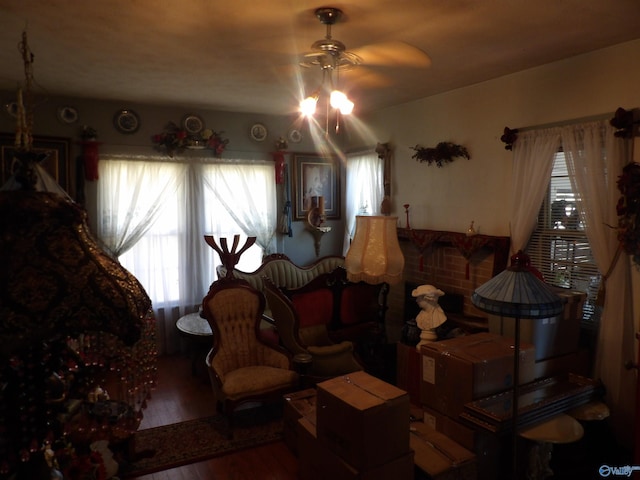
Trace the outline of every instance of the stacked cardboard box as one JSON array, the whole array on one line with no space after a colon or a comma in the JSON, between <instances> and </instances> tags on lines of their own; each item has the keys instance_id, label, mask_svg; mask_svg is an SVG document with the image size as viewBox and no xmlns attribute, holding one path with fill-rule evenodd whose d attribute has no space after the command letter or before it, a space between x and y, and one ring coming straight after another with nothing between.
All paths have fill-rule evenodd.
<instances>
[{"instance_id":1,"label":"stacked cardboard box","mask_svg":"<svg viewBox=\"0 0 640 480\"><path fill-rule=\"evenodd\" d=\"M563 312L554 317L538 319L527 319L521 321L521 340L535 346L535 361L539 362L550 359L574 354L578 351L580 331L580 325L583 313L583 307L586 297L585 293L561 289L553 289L562 298L565 304ZM495 315L489 315L488 322L489 332L513 338L515 333L515 319L510 317L502 317Z\"/></svg>"},{"instance_id":2,"label":"stacked cardboard box","mask_svg":"<svg viewBox=\"0 0 640 480\"><path fill-rule=\"evenodd\" d=\"M397 345L396 361L397 359L396 385L400 388L408 392L411 404L418 406L420 405L420 369L421 355L418 349L414 346L407 345L400 342L395 345Z\"/></svg>"},{"instance_id":3,"label":"stacked cardboard box","mask_svg":"<svg viewBox=\"0 0 640 480\"><path fill-rule=\"evenodd\" d=\"M498 478L495 469L501 460L503 439L469 426L461 421L459 417L467 403L506 391L513 387L514 346L513 340L494 333L478 333L475 334L423 345L420 352L422 357L421 368L420 398L424 413L424 422L476 454L479 478ZM530 344L521 342L519 362L519 383L523 384L535 381L535 348Z\"/></svg>"},{"instance_id":4,"label":"stacked cardboard box","mask_svg":"<svg viewBox=\"0 0 640 480\"><path fill-rule=\"evenodd\" d=\"M284 442L295 455L298 455L298 446L301 428L298 420L303 417L307 416L315 418L316 400L316 390L312 388L301 391L287 394L284 396L283 419L283 434Z\"/></svg>"},{"instance_id":5,"label":"stacked cardboard box","mask_svg":"<svg viewBox=\"0 0 640 480\"><path fill-rule=\"evenodd\" d=\"M385 480L389 478L411 480L414 475L413 453L409 444L409 400L407 392L363 372L347 374L318 384L315 415L305 415L298 420L299 428L298 446L300 479L305 480L317 480L330 478L334 480Z\"/></svg>"},{"instance_id":6,"label":"stacked cardboard box","mask_svg":"<svg viewBox=\"0 0 640 480\"><path fill-rule=\"evenodd\" d=\"M508 390L513 387L514 344L512 340L496 334L486 333L475 334L427 344L421 347L422 360L421 373L420 396L422 404L456 419L463 410L466 403ZM523 343L520 347L519 383L524 384L535 380L534 358L536 349L530 344Z\"/></svg>"},{"instance_id":7,"label":"stacked cardboard box","mask_svg":"<svg viewBox=\"0 0 640 480\"><path fill-rule=\"evenodd\" d=\"M422 422L413 422L411 430L410 444L415 453L415 464L419 470L425 473L430 480L475 480L477 476L476 458L475 454L447 436L439 432Z\"/></svg>"}]
</instances>

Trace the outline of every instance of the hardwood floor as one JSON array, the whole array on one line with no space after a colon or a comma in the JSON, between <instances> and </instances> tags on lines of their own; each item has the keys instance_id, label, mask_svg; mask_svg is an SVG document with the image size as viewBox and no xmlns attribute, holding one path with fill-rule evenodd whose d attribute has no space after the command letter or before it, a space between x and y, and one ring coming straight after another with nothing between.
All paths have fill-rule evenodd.
<instances>
[{"instance_id":1,"label":"hardwood floor","mask_svg":"<svg viewBox=\"0 0 640 480\"><path fill-rule=\"evenodd\" d=\"M133 478L132 480L298 480L298 470L297 459L282 441L193 464ZM188 420L214 414L213 395L205 371L195 378L191 372L191 360L183 356L173 356L159 358L159 371L158 386L149 402L140 428L144 429ZM599 465L631 465L631 453L618 447L607 430L605 422L597 422L588 426L585 438L573 444L555 446L552 458L553 479L601 478L597 473Z\"/></svg>"},{"instance_id":2,"label":"hardwood floor","mask_svg":"<svg viewBox=\"0 0 640 480\"><path fill-rule=\"evenodd\" d=\"M139 429L151 428L215 414L212 392L205 372L198 372L200 376L194 377L191 372L191 360L182 355L161 357L158 364L159 368L158 385L144 412L144 416ZM223 456L206 461L132 478L133 480L297 480L297 459L282 441L271 444Z\"/></svg>"}]
</instances>

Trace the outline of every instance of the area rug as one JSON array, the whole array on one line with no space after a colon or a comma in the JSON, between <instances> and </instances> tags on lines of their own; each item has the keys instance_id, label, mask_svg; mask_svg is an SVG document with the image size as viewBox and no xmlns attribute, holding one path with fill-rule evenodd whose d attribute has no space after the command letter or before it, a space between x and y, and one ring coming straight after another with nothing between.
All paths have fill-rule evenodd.
<instances>
[{"instance_id":1,"label":"area rug","mask_svg":"<svg viewBox=\"0 0 640 480\"><path fill-rule=\"evenodd\" d=\"M120 475L125 479L201 461L244 449L282 440L283 425L281 417L261 419L251 418L237 419L233 429L233 436L230 440L226 434L227 428L224 418L220 416L212 416L159 427L141 430L135 434L135 461L127 465L121 465Z\"/></svg>"}]
</instances>

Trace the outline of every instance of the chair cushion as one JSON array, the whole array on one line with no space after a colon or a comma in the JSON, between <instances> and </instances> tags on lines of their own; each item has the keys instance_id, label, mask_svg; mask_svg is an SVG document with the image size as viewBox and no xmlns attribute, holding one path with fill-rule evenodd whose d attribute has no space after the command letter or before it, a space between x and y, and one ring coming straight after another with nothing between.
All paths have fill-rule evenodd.
<instances>
[{"instance_id":1,"label":"chair cushion","mask_svg":"<svg viewBox=\"0 0 640 480\"><path fill-rule=\"evenodd\" d=\"M307 349L314 357L318 356L326 356L324 357L333 356L345 352L353 352L353 344L348 341L343 341L343 342L331 345L325 346L308 346Z\"/></svg>"},{"instance_id":2,"label":"chair cushion","mask_svg":"<svg viewBox=\"0 0 640 480\"><path fill-rule=\"evenodd\" d=\"M226 374L222 390L226 397L231 400L262 394L291 386L297 381L298 377L296 371L266 366L250 366L231 371Z\"/></svg>"}]
</instances>

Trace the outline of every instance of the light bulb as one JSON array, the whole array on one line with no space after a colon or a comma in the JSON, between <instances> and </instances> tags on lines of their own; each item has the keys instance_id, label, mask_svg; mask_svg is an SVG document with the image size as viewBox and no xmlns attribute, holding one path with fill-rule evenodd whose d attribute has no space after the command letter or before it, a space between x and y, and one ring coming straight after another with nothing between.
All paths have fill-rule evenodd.
<instances>
[{"instance_id":1,"label":"light bulb","mask_svg":"<svg viewBox=\"0 0 640 480\"><path fill-rule=\"evenodd\" d=\"M305 116L309 117L314 115L316 110L317 100L317 96L309 96L300 102L300 112Z\"/></svg>"},{"instance_id":2,"label":"light bulb","mask_svg":"<svg viewBox=\"0 0 640 480\"><path fill-rule=\"evenodd\" d=\"M354 103L346 98L345 96L345 99L341 106L340 105L340 110L341 114L346 115L347 115L351 114L354 108Z\"/></svg>"},{"instance_id":3,"label":"light bulb","mask_svg":"<svg viewBox=\"0 0 640 480\"><path fill-rule=\"evenodd\" d=\"M344 103L344 102L348 101L346 95L342 92L337 90L333 90L330 95L330 103L331 107L338 109L341 108Z\"/></svg>"}]
</instances>

